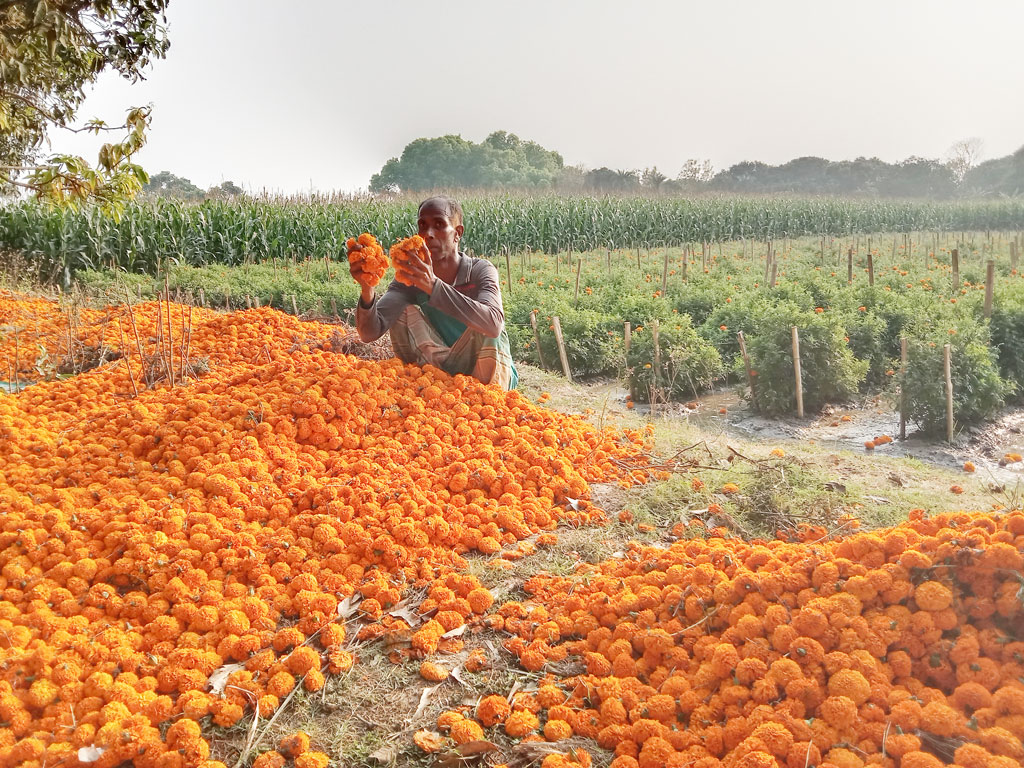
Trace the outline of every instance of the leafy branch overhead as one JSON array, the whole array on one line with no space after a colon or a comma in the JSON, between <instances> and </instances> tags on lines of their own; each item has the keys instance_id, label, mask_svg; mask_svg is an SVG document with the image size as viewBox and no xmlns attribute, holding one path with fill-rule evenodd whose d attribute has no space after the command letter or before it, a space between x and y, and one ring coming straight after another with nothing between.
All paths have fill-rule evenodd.
<instances>
[{"instance_id":1,"label":"leafy branch overhead","mask_svg":"<svg viewBox=\"0 0 1024 768\"><path fill-rule=\"evenodd\" d=\"M134 194L147 179L141 169L129 160L144 143L150 115L149 108L131 108L123 126L128 135L120 142L103 145L96 167L90 167L83 159L59 154L40 162L39 155L47 134L53 127L69 128L84 98L84 88L102 72L112 69L133 82L142 78L142 70L155 58L163 58L169 46L165 26L166 0L11 0L0 4L0 192L10 192L14 186L27 187L45 199L64 201L94 197L105 203ZM107 126L102 120L92 120L77 131L119 130L122 126Z\"/></svg>"}]
</instances>

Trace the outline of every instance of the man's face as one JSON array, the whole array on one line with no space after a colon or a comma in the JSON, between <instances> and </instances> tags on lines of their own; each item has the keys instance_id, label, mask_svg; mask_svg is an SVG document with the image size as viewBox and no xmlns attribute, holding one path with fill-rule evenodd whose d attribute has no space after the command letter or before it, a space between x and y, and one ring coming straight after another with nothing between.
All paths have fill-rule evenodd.
<instances>
[{"instance_id":1,"label":"man's face","mask_svg":"<svg viewBox=\"0 0 1024 768\"><path fill-rule=\"evenodd\" d=\"M418 219L418 233L424 240L429 250L433 261L440 261L455 258L457 251L457 244L463 233L463 225L454 225L443 207L434 203L428 203L420 209Z\"/></svg>"}]
</instances>

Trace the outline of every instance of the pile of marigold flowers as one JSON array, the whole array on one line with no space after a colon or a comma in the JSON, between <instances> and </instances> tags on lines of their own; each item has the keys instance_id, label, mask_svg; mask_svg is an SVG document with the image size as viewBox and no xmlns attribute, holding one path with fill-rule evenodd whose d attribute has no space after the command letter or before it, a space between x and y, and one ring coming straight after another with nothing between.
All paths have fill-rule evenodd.
<instances>
[{"instance_id":1,"label":"pile of marigold flowers","mask_svg":"<svg viewBox=\"0 0 1024 768\"><path fill-rule=\"evenodd\" d=\"M486 698L474 712L448 711L437 722L456 741L478 734L463 721L499 726L515 738L559 743L571 736L586 738L615 753L612 768L860 768L873 765L889 768L1017 768L1024 763L1024 512L927 515L916 509L905 525L828 540L811 531L798 542L688 538L688 526L679 523L674 533L682 538L668 548L634 547L621 558L582 568L571 577L536 576L526 584L530 601L506 603L496 613L510 637L505 644L525 668L543 675L537 690L515 692L509 706ZM545 767L590 764L585 750L573 749L545 758Z\"/></svg>"},{"instance_id":2,"label":"pile of marigold flowers","mask_svg":"<svg viewBox=\"0 0 1024 768\"><path fill-rule=\"evenodd\" d=\"M255 713L269 718L298 685L313 692L357 662L350 649L344 608L360 596L361 638L409 627L388 612L411 586L428 590L421 611L434 615L413 631L410 654L422 659L438 649L451 626L480 620L494 599L475 577L463 573L465 552L498 552L564 521L582 524L601 515L588 502L588 481L624 479L622 465L642 466L644 434L599 430L579 419L537 408L516 392L507 393L435 369L366 361L329 351L331 328L266 309L223 314L159 302L103 310L104 336L124 357L65 381L45 381L0 397L0 766L120 765L218 768L199 722L228 727ZM140 387L142 361L167 346L169 366L181 362L183 342L210 362L202 376ZM269 766L286 756L312 768L326 760L300 743L260 758ZM210 675L231 662L242 665L212 690ZM56 343L40 325L38 343Z\"/></svg>"},{"instance_id":3,"label":"pile of marigold flowers","mask_svg":"<svg viewBox=\"0 0 1024 768\"><path fill-rule=\"evenodd\" d=\"M357 238L349 238L346 243L347 249L347 254L350 265L359 269L360 275L358 281L361 285L373 287L379 283L388 268L388 260L382 248L374 236L369 233L363 233Z\"/></svg>"}]
</instances>

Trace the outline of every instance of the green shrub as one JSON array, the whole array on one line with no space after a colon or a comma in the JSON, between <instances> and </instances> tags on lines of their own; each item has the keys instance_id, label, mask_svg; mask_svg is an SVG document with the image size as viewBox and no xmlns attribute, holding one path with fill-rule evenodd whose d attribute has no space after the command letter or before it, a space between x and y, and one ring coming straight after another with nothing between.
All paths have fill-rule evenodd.
<instances>
[{"instance_id":1,"label":"green shrub","mask_svg":"<svg viewBox=\"0 0 1024 768\"><path fill-rule=\"evenodd\" d=\"M596 376L616 373L622 369L624 362L623 357L622 324L617 318L590 310L575 310L571 308L558 313L568 361L573 377L583 379ZM562 370L552 320L548 317L538 317L538 326L544 362L549 369ZM527 356L527 362L535 362L532 356ZM532 336L532 328L528 331Z\"/></svg>"},{"instance_id":2,"label":"green shrub","mask_svg":"<svg viewBox=\"0 0 1024 768\"><path fill-rule=\"evenodd\" d=\"M751 320L753 329L747 344L752 366L756 372L757 404L762 413L773 414L789 413L795 411L795 381L792 348L791 328L795 325L799 329L804 409L814 411L827 403L845 400L856 392L867 371L868 362L856 360L846 340L846 334L839 317L833 314L804 311L789 302L763 307Z\"/></svg>"},{"instance_id":3,"label":"green shrub","mask_svg":"<svg viewBox=\"0 0 1024 768\"><path fill-rule=\"evenodd\" d=\"M1024 355L1021 350L1024 343L1024 281L1019 281L1011 286L997 292L994 298L991 322L991 339L997 353L1001 375L1014 386L1016 398L1024 397Z\"/></svg>"},{"instance_id":4,"label":"green shrub","mask_svg":"<svg viewBox=\"0 0 1024 768\"><path fill-rule=\"evenodd\" d=\"M700 337L692 326L688 316L682 315L669 322L659 324L659 367L654 369L653 329L643 325L640 331L633 335L627 362L629 387L632 398L639 402L649 402L653 385L663 389L670 399L688 399L710 388L725 372L719 352L708 342Z\"/></svg>"},{"instance_id":5,"label":"green shrub","mask_svg":"<svg viewBox=\"0 0 1024 768\"><path fill-rule=\"evenodd\" d=\"M943 349L946 343L951 344L951 374L953 389L953 410L955 423L961 426L982 421L993 414L1001 407L1011 390L1010 385L1000 377L995 350L989 347L988 326L972 317L962 315L952 325L927 319L920 320L908 329L908 363L904 386L908 407L908 416L925 434L943 434L946 427L946 400L944 374Z\"/></svg>"}]
</instances>

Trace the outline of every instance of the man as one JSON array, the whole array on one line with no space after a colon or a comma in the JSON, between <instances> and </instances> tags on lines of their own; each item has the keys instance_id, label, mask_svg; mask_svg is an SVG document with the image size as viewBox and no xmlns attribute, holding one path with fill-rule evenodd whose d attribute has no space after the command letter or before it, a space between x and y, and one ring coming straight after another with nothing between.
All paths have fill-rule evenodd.
<instances>
[{"instance_id":1,"label":"man","mask_svg":"<svg viewBox=\"0 0 1024 768\"><path fill-rule=\"evenodd\" d=\"M457 249L464 231L462 208L458 202L447 197L432 197L420 204L418 212L418 231L429 251L430 259L425 262L414 258L408 268L411 286L392 281L385 293L377 300L373 286L363 285L356 315L357 332L364 343L373 341L389 330L396 355L404 362L420 365L431 364L452 374L460 373L473 376L484 383L498 385L508 390L516 387L518 379L511 357L509 340L505 326L498 271L489 260L471 258ZM359 280L358 267L349 266L354 278Z\"/></svg>"}]
</instances>

